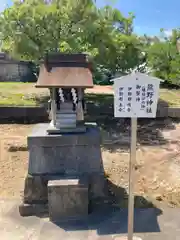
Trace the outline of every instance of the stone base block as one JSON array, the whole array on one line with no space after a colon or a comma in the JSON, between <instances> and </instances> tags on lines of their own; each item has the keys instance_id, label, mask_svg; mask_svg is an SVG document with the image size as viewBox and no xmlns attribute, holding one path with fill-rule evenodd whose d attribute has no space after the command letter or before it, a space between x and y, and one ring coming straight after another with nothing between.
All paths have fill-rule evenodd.
<instances>
[{"instance_id":1,"label":"stone base block","mask_svg":"<svg viewBox=\"0 0 180 240\"><path fill-rule=\"evenodd\" d=\"M54 134L69 133L85 133L86 131L86 126L77 126L70 128L60 128L49 125L48 130L47 128L47 133L50 134Z\"/></svg>"},{"instance_id":2,"label":"stone base block","mask_svg":"<svg viewBox=\"0 0 180 240\"><path fill-rule=\"evenodd\" d=\"M60 175L38 175L36 176L28 174L25 180L24 193L23 200L24 206L29 207L33 205L38 206L41 204L47 204L48 202L48 182L61 179L67 179L67 177ZM88 179L88 191L89 205L91 209L91 211L93 211L93 207L99 199L104 199L104 198L107 194L107 185L106 180L104 174L103 174L95 173L97 174L93 174L87 175L89 174L78 176L71 176L73 177L68 176L68 179L80 178L84 178ZM29 212L33 212L35 210L33 210Z\"/></svg>"},{"instance_id":3,"label":"stone base block","mask_svg":"<svg viewBox=\"0 0 180 240\"><path fill-rule=\"evenodd\" d=\"M107 196L108 190L107 186L107 182L105 178L105 175L102 173L98 173L100 174L94 173L96 174L90 174L88 178L89 184L89 195L92 202L94 200L92 199L101 198L105 198L103 197Z\"/></svg>"},{"instance_id":4,"label":"stone base block","mask_svg":"<svg viewBox=\"0 0 180 240\"><path fill-rule=\"evenodd\" d=\"M25 180L24 195L24 203L28 204L47 203L47 185L48 181L44 178L41 176L36 176L28 175Z\"/></svg>"},{"instance_id":5,"label":"stone base block","mask_svg":"<svg viewBox=\"0 0 180 240\"><path fill-rule=\"evenodd\" d=\"M19 207L19 211L20 215L24 217L27 216L38 216L47 215L48 213L48 204L28 204L22 203Z\"/></svg>"},{"instance_id":6,"label":"stone base block","mask_svg":"<svg viewBox=\"0 0 180 240\"><path fill-rule=\"evenodd\" d=\"M48 135L46 129L47 131L47 124L38 124L33 131L33 133L28 138L29 162L28 173L32 175L59 174L69 175L73 176L77 176L82 174L95 173L100 173L104 172L101 153L100 142L100 132L98 128L94 126L87 127L87 131L84 133L60 134L56 134Z\"/></svg>"},{"instance_id":7,"label":"stone base block","mask_svg":"<svg viewBox=\"0 0 180 240\"><path fill-rule=\"evenodd\" d=\"M53 180L48 182L48 196L49 214L50 220L54 222L65 221L72 219L80 219L88 216L88 184L86 180L84 179L63 179L59 180Z\"/></svg>"}]
</instances>

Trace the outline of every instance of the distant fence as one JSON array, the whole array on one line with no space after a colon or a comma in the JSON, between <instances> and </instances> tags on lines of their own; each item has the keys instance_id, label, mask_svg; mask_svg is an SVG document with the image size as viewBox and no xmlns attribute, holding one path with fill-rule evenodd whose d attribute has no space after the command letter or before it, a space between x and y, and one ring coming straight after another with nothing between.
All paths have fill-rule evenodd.
<instances>
[{"instance_id":1,"label":"distant fence","mask_svg":"<svg viewBox=\"0 0 180 240\"><path fill-rule=\"evenodd\" d=\"M0 82L36 82L37 79L35 74L34 73L34 69L35 67L33 63L31 62L20 61L9 59L0 59Z\"/></svg>"}]
</instances>

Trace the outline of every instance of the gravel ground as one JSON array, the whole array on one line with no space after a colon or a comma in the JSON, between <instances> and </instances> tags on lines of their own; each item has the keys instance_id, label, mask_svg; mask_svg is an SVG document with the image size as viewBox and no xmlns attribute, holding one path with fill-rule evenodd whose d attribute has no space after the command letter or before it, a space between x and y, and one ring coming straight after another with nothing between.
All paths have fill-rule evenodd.
<instances>
[{"instance_id":1,"label":"gravel ground","mask_svg":"<svg viewBox=\"0 0 180 240\"><path fill-rule=\"evenodd\" d=\"M163 203L175 207L180 206L180 128L180 123L172 122L169 118L164 121L151 121L144 123L139 123L137 153L136 176L135 192L137 196L143 196L144 199L148 199L154 203ZM0 162L0 196L3 197L10 198L14 197L17 198L21 196L23 191L24 179L27 173L28 153L27 151L26 138L34 125L2 124L0 127L0 151L1 155ZM106 175L109 180L111 190L116 197L116 203L119 203L122 198L122 189L128 191L128 175L129 153L129 137L130 127L125 122L123 127L119 128L119 132L115 131L102 131L102 154ZM127 195L123 195L124 199ZM156 135L158 131L159 136Z\"/></svg>"}]
</instances>

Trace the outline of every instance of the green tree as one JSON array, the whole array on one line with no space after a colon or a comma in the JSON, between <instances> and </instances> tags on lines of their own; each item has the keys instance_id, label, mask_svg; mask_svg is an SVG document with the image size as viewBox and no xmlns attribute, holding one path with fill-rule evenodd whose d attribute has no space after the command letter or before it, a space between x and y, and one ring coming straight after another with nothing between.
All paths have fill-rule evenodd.
<instances>
[{"instance_id":1,"label":"green tree","mask_svg":"<svg viewBox=\"0 0 180 240\"><path fill-rule=\"evenodd\" d=\"M151 45L148 50L148 65L152 68L155 75L156 76L161 78L165 80L165 82L172 84L180 84L180 55L177 47L177 43L180 35L180 31L178 29L174 29L172 32L172 36L167 37L162 29L162 33L164 37L164 39Z\"/></svg>"},{"instance_id":2,"label":"green tree","mask_svg":"<svg viewBox=\"0 0 180 240\"><path fill-rule=\"evenodd\" d=\"M77 52L87 52L92 58L95 74L99 73L113 75L116 71L123 72L139 64L139 58L141 51L139 40L133 33L133 21L134 17L131 13L126 19L120 11L109 6L101 8L97 8L93 0L45 0L30 0L18 1L16 0L12 6L4 11L0 17L0 26L2 49L19 59L26 59L36 61L45 56L45 53L52 51L57 51L70 53Z\"/></svg>"}]
</instances>

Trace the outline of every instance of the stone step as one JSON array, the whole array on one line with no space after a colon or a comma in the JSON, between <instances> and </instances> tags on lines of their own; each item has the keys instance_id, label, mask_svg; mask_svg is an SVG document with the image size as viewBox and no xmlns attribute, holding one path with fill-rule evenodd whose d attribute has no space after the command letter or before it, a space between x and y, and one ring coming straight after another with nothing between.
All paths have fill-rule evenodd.
<instances>
[{"instance_id":1,"label":"stone step","mask_svg":"<svg viewBox=\"0 0 180 240\"><path fill-rule=\"evenodd\" d=\"M66 133L67 132L69 128L69 131L71 129L75 129L76 128L76 124L58 124L57 122L56 127L56 129L62 129L60 130L66 129Z\"/></svg>"},{"instance_id":2,"label":"stone step","mask_svg":"<svg viewBox=\"0 0 180 240\"><path fill-rule=\"evenodd\" d=\"M76 117L76 113L72 112L58 112L57 111L56 116L67 117Z\"/></svg>"},{"instance_id":3,"label":"stone step","mask_svg":"<svg viewBox=\"0 0 180 240\"><path fill-rule=\"evenodd\" d=\"M76 121L68 121L70 120L62 121L63 120L60 121L56 120L56 127L59 128L76 128Z\"/></svg>"},{"instance_id":4,"label":"stone step","mask_svg":"<svg viewBox=\"0 0 180 240\"><path fill-rule=\"evenodd\" d=\"M59 116L56 116L56 119L60 121L60 120L63 121L67 120L70 121L76 121L76 117L72 116L74 117L68 116L61 116L63 117Z\"/></svg>"},{"instance_id":5,"label":"stone step","mask_svg":"<svg viewBox=\"0 0 180 240\"><path fill-rule=\"evenodd\" d=\"M57 114L56 117L56 126L59 128L76 128L76 114Z\"/></svg>"},{"instance_id":6,"label":"stone step","mask_svg":"<svg viewBox=\"0 0 180 240\"><path fill-rule=\"evenodd\" d=\"M76 119L68 118L57 118L55 119L59 122L63 122L61 123L66 122L72 123L70 122L76 122Z\"/></svg>"},{"instance_id":7,"label":"stone step","mask_svg":"<svg viewBox=\"0 0 180 240\"><path fill-rule=\"evenodd\" d=\"M61 108L61 109L56 111L56 113L59 113L57 114L62 113L73 113L73 114L77 112L73 111L73 109L65 109Z\"/></svg>"},{"instance_id":8,"label":"stone step","mask_svg":"<svg viewBox=\"0 0 180 240\"><path fill-rule=\"evenodd\" d=\"M56 116L56 120L58 120L60 122L66 122L64 121L72 122L76 122L76 118L67 118L63 117L65 118L57 117Z\"/></svg>"},{"instance_id":9,"label":"stone step","mask_svg":"<svg viewBox=\"0 0 180 240\"><path fill-rule=\"evenodd\" d=\"M77 178L68 178L66 179L52 180L48 181L48 199L49 213L49 217L51 221L56 222L67 221L73 219L81 219L88 216L88 203L89 205L88 196L88 182L85 178L81 179Z\"/></svg>"}]
</instances>

